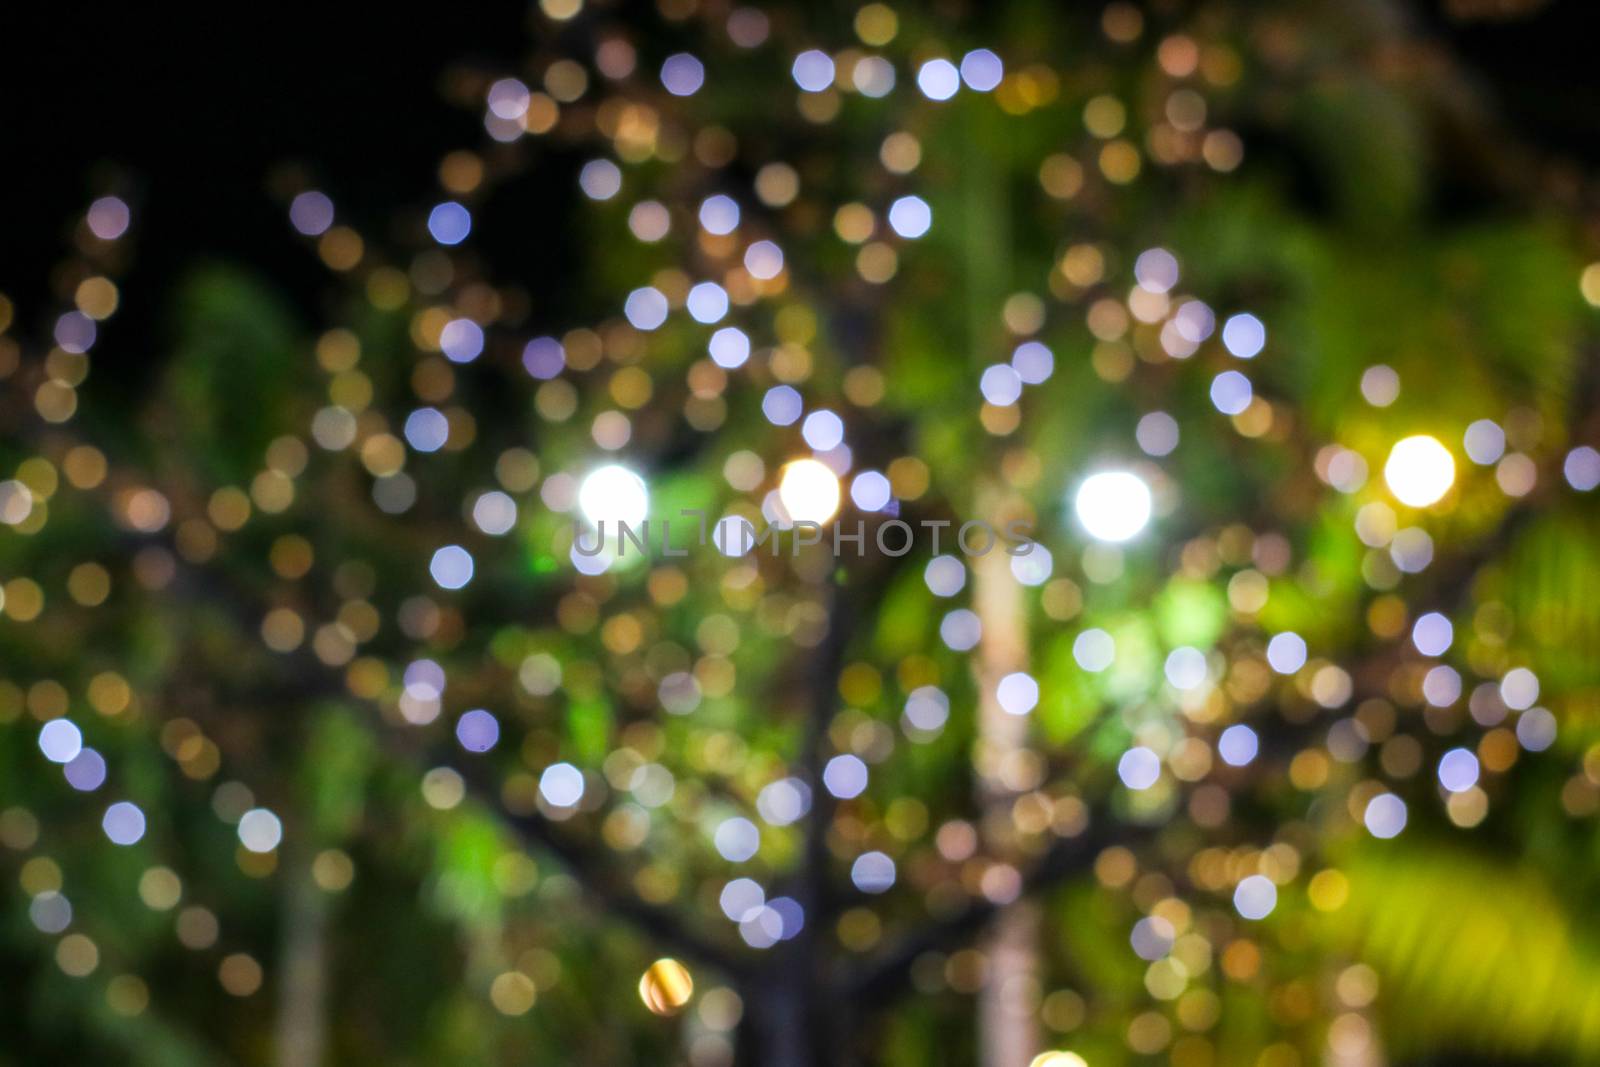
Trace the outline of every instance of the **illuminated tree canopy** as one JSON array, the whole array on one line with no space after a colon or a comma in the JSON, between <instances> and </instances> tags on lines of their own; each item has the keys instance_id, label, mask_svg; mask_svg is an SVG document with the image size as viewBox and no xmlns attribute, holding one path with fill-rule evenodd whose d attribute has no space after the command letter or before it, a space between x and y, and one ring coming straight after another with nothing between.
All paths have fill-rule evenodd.
<instances>
[{"instance_id":1,"label":"illuminated tree canopy","mask_svg":"<svg viewBox=\"0 0 1600 1067\"><path fill-rule=\"evenodd\" d=\"M0 299L0 822L16 1062L195 1064L982 1064L986 1067L1445 1062L1452 1054L1582 1063L1600 1056L1600 949L1586 931L1600 784L1600 483L1595 234L1572 203L1502 179L1451 142L1499 137L1454 64L1378 4L762 5L540 3L520 66L456 68L444 91L483 120L478 141L444 146L402 217L364 225L332 168L288 167L270 185L322 298L314 321L251 263L205 263L170 281L161 353L120 329L121 278L151 242L133 177L105 177L75 219L47 309ZM1490 208L1445 209L1440 188L1454 166L1494 189ZM111 388L102 365L148 357L147 388Z\"/></svg>"}]
</instances>

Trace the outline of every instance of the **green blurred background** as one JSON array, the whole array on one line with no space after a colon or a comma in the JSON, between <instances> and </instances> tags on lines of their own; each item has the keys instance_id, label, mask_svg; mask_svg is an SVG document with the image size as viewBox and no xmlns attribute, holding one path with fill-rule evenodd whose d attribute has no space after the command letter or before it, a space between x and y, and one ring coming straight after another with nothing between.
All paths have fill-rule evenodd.
<instances>
[{"instance_id":1,"label":"green blurred background","mask_svg":"<svg viewBox=\"0 0 1600 1067\"><path fill-rule=\"evenodd\" d=\"M5 13L8 164L0 215L0 793L0 1062L187 1064L980 1064L984 1067L1600 1062L1600 948L1590 934L1600 792L1600 386L1592 21L1578 2L815 4L542 2L415 12L356 7L164 14L115 6ZM575 529L624 516L694 528L680 508L760 525L789 516L866 534L866 553L800 546L589 562L571 552ZM1035 555L963 555L950 540L967 520L1031 523ZM871 549L888 519L950 524L900 557ZM1395 445L1422 437L1450 460L1443 474ZM1089 474L1124 473L1124 495L1082 495ZM831 501L789 479L819 464Z\"/></svg>"}]
</instances>

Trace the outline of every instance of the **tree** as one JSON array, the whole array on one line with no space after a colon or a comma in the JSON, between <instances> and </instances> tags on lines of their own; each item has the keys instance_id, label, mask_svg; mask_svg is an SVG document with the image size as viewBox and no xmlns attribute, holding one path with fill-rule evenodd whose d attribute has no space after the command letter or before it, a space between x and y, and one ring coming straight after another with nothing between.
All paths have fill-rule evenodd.
<instances>
[{"instance_id":1,"label":"tree","mask_svg":"<svg viewBox=\"0 0 1600 1067\"><path fill-rule=\"evenodd\" d=\"M16 475L0 487L7 719L27 724L0 827L61 975L39 984L39 1011L95 1022L91 1041L157 1062L524 1062L533 1048L574 1062L1071 1064L1163 1056L1178 1064L1381 1059L1463 1048L1590 1057L1600 1036L1578 906L1554 890L1591 877L1578 851L1600 793L1582 727L1600 635L1594 552L1594 357L1584 346L1576 234L1561 217L1437 218L1428 194L1428 125L1444 118L1492 129L1449 82L1408 82L1392 58L1427 50L1373 10L1008 6L961 20L874 4L849 13L663 5L659 18L548 1L526 71L462 75L454 89L484 111L485 144L443 155L439 191L390 232L357 230L328 180L285 189L288 217L330 275L326 323L309 330L264 281L233 265L202 268L177 292L174 345L145 404L95 392L89 353L116 347L116 273L139 224L110 192L86 212L65 278L73 303L8 383L6 421ZM545 212L582 212L560 286L530 289L515 256L550 257ZM584 199L530 205L531 174L566 170ZM1238 130L1257 130L1265 161L1253 168Z\"/></svg>"}]
</instances>

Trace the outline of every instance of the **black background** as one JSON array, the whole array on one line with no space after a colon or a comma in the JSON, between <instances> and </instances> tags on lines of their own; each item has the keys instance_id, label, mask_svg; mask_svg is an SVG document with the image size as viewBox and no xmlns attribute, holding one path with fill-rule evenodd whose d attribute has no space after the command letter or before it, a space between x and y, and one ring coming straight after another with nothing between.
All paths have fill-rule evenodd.
<instances>
[{"instance_id":1,"label":"black background","mask_svg":"<svg viewBox=\"0 0 1600 1067\"><path fill-rule=\"evenodd\" d=\"M446 69L463 62L512 71L527 49L532 3L474 1L419 5L282 1L189 8L182 5L122 3L0 3L0 288L17 302L25 327L39 325L51 308L48 269L59 260L71 227L111 172L134 177L140 239L134 269L126 278L118 334L139 339L154 359L160 344L161 289L199 258L246 261L302 303L312 302L324 273L308 268L310 253L286 224L281 200L268 194L267 177L286 163L300 163L336 194L340 211L367 230L436 194L436 166L443 151L479 143L479 116L447 102L439 90ZM1593 51L1594 7L1586 0L1554 0L1528 18L1458 23L1443 16L1438 0L1417 0L1407 10L1423 33L1438 37L1462 60L1513 134L1539 152L1600 164L1600 83Z\"/></svg>"}]
</instances>

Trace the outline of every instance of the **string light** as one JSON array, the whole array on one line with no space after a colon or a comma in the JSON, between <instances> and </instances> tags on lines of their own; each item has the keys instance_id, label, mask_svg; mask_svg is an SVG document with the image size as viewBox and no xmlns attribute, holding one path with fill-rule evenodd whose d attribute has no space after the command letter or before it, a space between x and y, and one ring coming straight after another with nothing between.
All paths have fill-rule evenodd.
<instances>
[{"instance_id":1,"label":"string light","mask_svg":"<svg viewBox=\"0 0 1600 1067\"><path fill-rule=\"evenodd\" d=\"M1426 507L1440 500L1453 484L1455 473L1454 460L1449 451L1436 439L1427 435L1415 435L1398 440L1391 450L1384 468L1385 481L1396 499L1411 507Z\"/></svg>"},{"instance_id":2,"label":"string light","mask_svg":"<svg viewBox=\"0 0 1600 1067\"><path fill-rule=\"evenodd\" d=\"M1108 471L1092 475L1081 484L1075 497L1075 508L1078 519L1090 536L1098 540L1115 543L1128 541L1139 534L1148 523L1152 508L1152 498L1148 487L1138 476L1126 471Z\"/></svg>"},{"instance_id":3,"label":"string light","mask_svg":"<svg viewBox=\"0 0 1600 1067\"><path fill-rule=\"evenodd\" d=\"M839 479L829 467L816 459L799 459L784 466L778 492L783 508L792 521L824 524L834 516L840 504L841 494Z\"/></svg>"}]
</instances>

